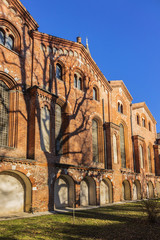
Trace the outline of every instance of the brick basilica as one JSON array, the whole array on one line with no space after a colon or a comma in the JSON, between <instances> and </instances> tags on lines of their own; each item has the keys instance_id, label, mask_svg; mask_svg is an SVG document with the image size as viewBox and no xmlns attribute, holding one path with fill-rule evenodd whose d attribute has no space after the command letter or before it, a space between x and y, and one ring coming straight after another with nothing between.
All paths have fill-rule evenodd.
<instances>
[{"instance_id":1,"label":"brick basilica","mask_svg":"<svg viewBox=\"0 0 160 240\"><path fill-rule=\"evenodd\" d=\"M83 45L79 36L75 42L45 34L38 31L38 25L19 0L0 0L0 215L24 211L51 211L57 208L86 206L91 205L98 205L102 206L108 203L147 198L160 197L160 137L156 132L156 121L144 102L132 104L132 97L122 80L108 81L102 73L90 55L88 47Z\"/></svg>"}]
</instances>

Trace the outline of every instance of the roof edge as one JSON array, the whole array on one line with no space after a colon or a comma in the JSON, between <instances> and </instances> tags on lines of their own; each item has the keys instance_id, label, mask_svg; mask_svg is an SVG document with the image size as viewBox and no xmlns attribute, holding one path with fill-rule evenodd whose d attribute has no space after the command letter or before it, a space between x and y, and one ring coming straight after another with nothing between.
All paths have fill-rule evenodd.
<instances>
[{"instance_id":1,"label":"roof edge","mask_svg":"<svg viewBox=\"0 0 160 240\"><path fill-rule=\"evenodd\" d=\"M135 109L144 108L152 120L155 124L157 123L151 112L145 102L140 102L138 103L133 103L132 105L132 109Z\"/></svg>"},{"instance_id":2,"label":"roof edge","mask_svg":"<svg viewBox=\"0 0 160 240\"><path fill-rule=\"evenodd\" d=\"M10 0L10 2L18 11L22 17L27 23L30 27L32 29L37 30L39 27L38 23L37 23L31 15L20 1L21 0Z\"/></svg>"},{"instance_id":3,"label":"roof edge","mask_svg":"<svg viewBox=\"0 0 160 240\"><path fill-rule=\"evenodd\" d=\"M108 82L110 83L112 88L117 87L122 87L126 95L130 102L132 102L133 98L130 93L123 81L124 80L112 80Z\"/></svg>"},{"instance_id":4,"label":"roof edge","mask_svg":"<svg viewBox=\"0 0 160 240\"><path fill-rule=\"evenodd\" d=\"M82 43L78 43L70 40L68 40L58 37L44 33L37 31L33 31L32 33L33 37L37 39L42 41L51 42L53 41L54 44L59 43L64 44L66 46L72 47L79 48L88 60L96 72L100 75L102 80L103 80L103 83L106 87L108 91L112 91L112 87L110 85L108 81L99 68L91 56L86 48Z\"/></svg>"}]
</instances>

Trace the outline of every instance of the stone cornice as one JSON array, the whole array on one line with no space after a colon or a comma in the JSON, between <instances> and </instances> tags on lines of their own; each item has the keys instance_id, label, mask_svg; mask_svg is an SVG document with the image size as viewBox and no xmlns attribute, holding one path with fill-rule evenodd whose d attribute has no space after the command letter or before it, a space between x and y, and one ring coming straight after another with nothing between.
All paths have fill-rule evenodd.
<instances>
[{"instance_id":1,"label":"stone cornice","mask_svg":"<svg viewBox=\"0 0 160 240\"><path fill-rule=\"evenodd\" d=\"M112 122L107 122L104 124L108 127L113 128L119 131L120 128L119 125L116 124Z\"/></svg>"},{"instance_id":2,"label":"stone cornice","mask_svg":"<svg viewBox=\"0 0 160 240\"><path fill-rule=\"evenodd\" d=\"M82 166L76 165L78 166L74 165L64 164L60 163L56 163L55 166L59 168L72 169L88 171L94 171L98 172L113 173L114 171L115 170L108 169L94 168L95 167Z\"/></svg>"},{"instance_id":3,"label":"stone cornice","mask_svg":"<svg viewBox=\"0 0 160 240\"><path fill-rule=\"evenodd\" d=\"M34 160L20 158L16 158L3 156L0 156L0 162L6 162L19 163L24 164L35 165L36 163L36 161Z\"/></svg>"},{"instance_id":4,"label":"stone cornice","mask_svg":"<svg viewBox=\"0 0 160 240\"><path fill-rule=\"evenodd\" d=\"M58 96L44 89L39 87L40 86L35 85L34 86L27 89L27 91L28 91L32 94L34 95L35 93L39 95L42 94L44 96L49 98L50 99L54 98L52 97L58 98Z\"/></svg>"},{"instance_id":5,"label":"stone cornice","mask_svg":"<svg viewBox=\"0 0 160 240\"><path fill-rule=\"evenodd\" d=\"M139 140L144 142L144 140L145 138L139 135L135 135L134 134L133 139Z\"/></svg>"}]
</instances>

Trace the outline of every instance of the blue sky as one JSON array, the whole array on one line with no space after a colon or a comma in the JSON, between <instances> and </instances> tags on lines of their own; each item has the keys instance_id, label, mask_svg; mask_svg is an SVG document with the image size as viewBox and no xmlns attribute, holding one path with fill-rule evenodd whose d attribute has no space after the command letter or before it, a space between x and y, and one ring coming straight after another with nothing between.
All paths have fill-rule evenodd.
<instances>
[{"instance_id":1,"label":"blue sky","mask_svg":"<svg viewBox=\"0 0 160 240\"><path fill-rule=\"evenodd\" d=\"M133 98L133 103L138 102L145 101L150 110L157 122L157 131L160 132L160 0L80 0L82 1L68 0L55 1L51 0L21 0L21 1L40 26L39 31L70 40L76 41L76 37L80 35L82 38L82 43L85 44L86 37L88 37L90 51L93 58L105 76L109 80L123 80Z\"/></svg>"}]
</instances>

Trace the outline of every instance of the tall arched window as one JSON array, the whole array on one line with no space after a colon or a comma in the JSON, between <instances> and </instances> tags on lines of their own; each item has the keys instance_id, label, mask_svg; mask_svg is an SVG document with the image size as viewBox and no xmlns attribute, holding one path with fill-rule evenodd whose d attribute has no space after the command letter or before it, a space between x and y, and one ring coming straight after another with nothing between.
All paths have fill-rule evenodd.
<instances>
[{"instance_id":1,"label":"tall arched window","mask_svg":"<svg viewBox=\"0 0 160 240\"><path fill-rule=\"evenodd\" d=\"M113 136L113 155L114 163L117 163L117 159L118 161L117 156L117 141L115 133Z\"/></svg>"},{"instance_id":2,"label":"tall arched window","mask_svg":"<svg viewBox=\"0 0 160 240\"><path fill-rule=\"evenodd\" d=\"M4 46L5 42L5 35L3 30L1 28L0 30L0 44L3 44Z\"/></svg>"},{"instance_id":3,"label":"tall arched window","mask_svg":"<svg viewBox=\"0 0 160 240\"><path fill-rule=\"evenodd\" d=\"M40 133L41 141L41 149L46 152L49 152L50 150L50 113L47 107L48 106L44 106L41 110L41 129Z\"/></svg>"},{"instance_id":4,"label":"tall arched window","mask_svg":"<svg viewBox=\"0 0 160 240\"><path fill-rule=\"evenodd\" d=\"M62 66L61 65L57 63L56 66L56 78L60 79L61 81L62 79Z\"/></svg>"},{"instance_id":5,"label":"tall arched window","mask_svg":"<svg viewBox=\"0 0 160 240\"><path fill-rule=\"evenodd\" d=\"M62 109L60 105L56 104L55 105L55 141L56 151L56 155L62 154L63 153L62 144L61 146L62 140Z\"/></svg>"},{"instance_id":6,"label":"tall arched window","mask_svg":"<svg viewBox=\"0 0 160 240\"><path fill-rule=\"evenodd\" d=\"M139 154L140 164L140 168L143 168L144 167L143 160L143 148L140 144L139 149Z\"/></svg>"},{"instance_id":7,"label":"tall arched window","mask_svg":"<svg viewBox=\"0 0 160 240\"><path fill-rule=\"evenodd\" d=\"M126 161L125 146L125 139L124 132L124 128L122 124L120 124L120 144L121 158L121 166L124 168L126 168Z\"/></svg>"},{"instance_id":8,"label":"tall arched window","mask_svg":"<svg viewBox=\"0 0 160 240\"><path fill-rule=\"evenodd\" d=\"M118 112L123 113L123 104L120 102L118 102Z\"/></svg>"},{"instance_id":9,"label":"tall arched window","mask_svg":"<svg viewBox=\"0 0 160 240\"><path fill-rule=\"evenodd\" d=\"M98 125L97 121L93 120L92 121L92 145L93 159L94 162L98 162L99 161L98 152Z\"/></svg>"},{"instance_id":10,"label":"tall arched window","mask_svg":"<svg viewBox=\"0 0 160 240\"><path fill-rule=\"evenodd\" d=\"M0 145L3 146L7 146L8 144L8 134L9 118L9 89L3 81L0 81Z\"/></svg>"},{"instance_id":11,"label":"tall arched window","mask_svg":"<svg viewBox=\"0 0 160 240\"><path fill-rule=\"evenodd\" d=\"M148 160L149 168L149 172L152 172L151 157L150 147L148 145Z\"/></svg>"},{"instance_id":12,"label":"tall arched window","mask_svg":"<svg viewBox=\"0 0 160 240\"><path fill-rule=\"evenodd\" d=\"M93 100L98 100L98 95L97 90L94 86L93 88Z\"/></svg>"},{"instance_id":13,"label":"tall arched window","mask_svg":"<svg viewBox=\"0 0 160 240\"><path fill-rule=\"evenodd\" d=\"M140 125L139 115L137 115L137 124Z\"/></svg>"},{"instance_id":14,"label":"tall arched window","mask_svg":"<svg viewBox=\"0 0 160 240\"><path fill-rule=\"evenodd\" d=\"M142 126L145 127L146 127L146 125L145 118L142 118Z\"/></svg>"}]
</instances>

